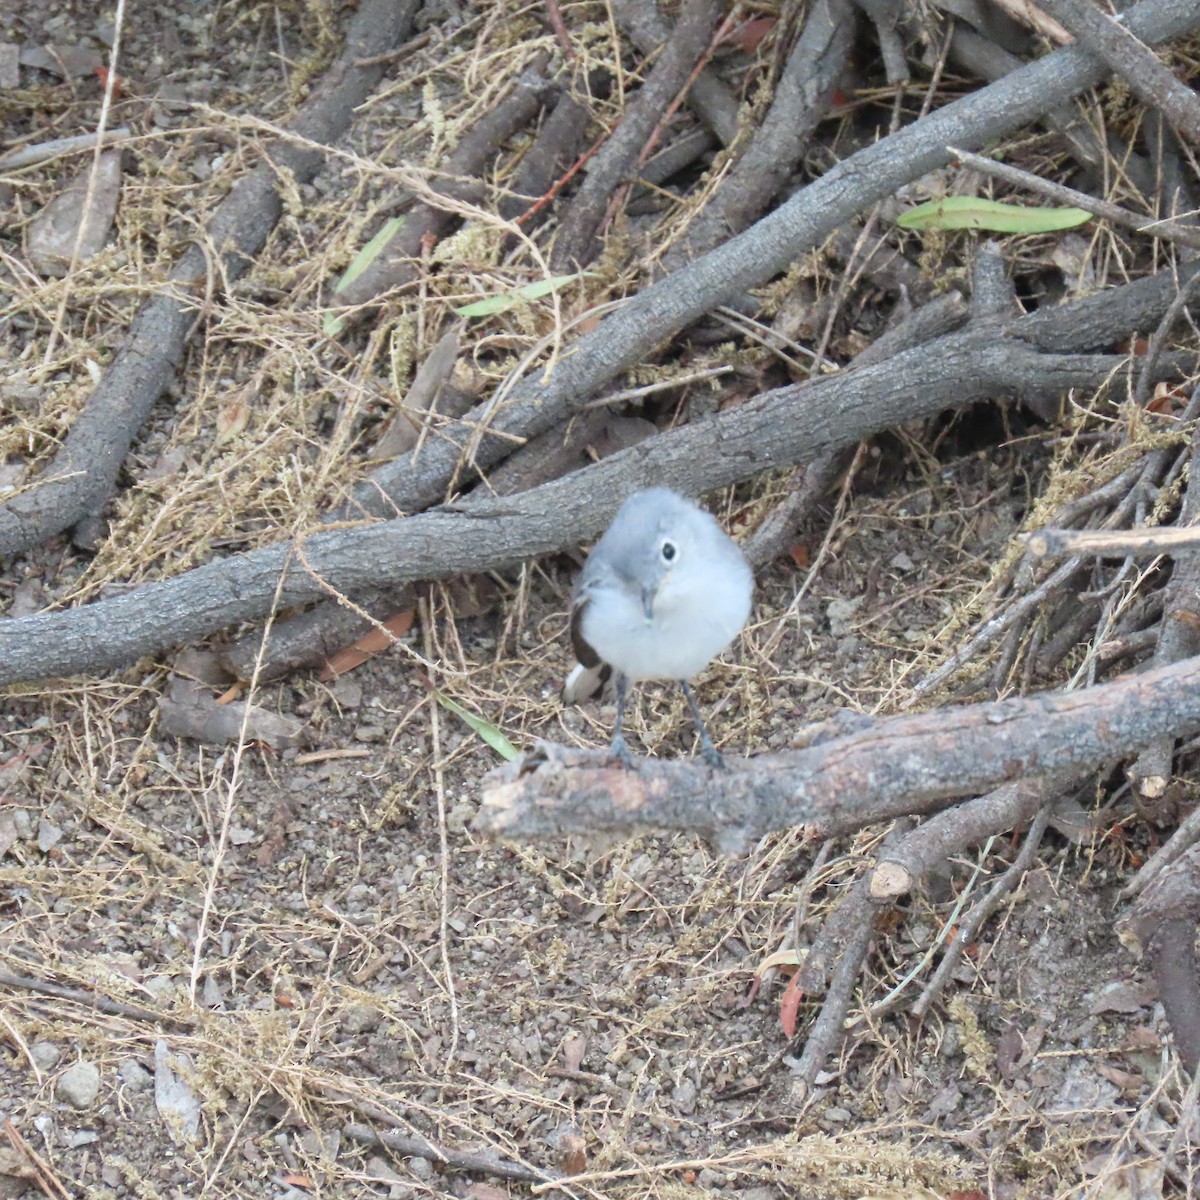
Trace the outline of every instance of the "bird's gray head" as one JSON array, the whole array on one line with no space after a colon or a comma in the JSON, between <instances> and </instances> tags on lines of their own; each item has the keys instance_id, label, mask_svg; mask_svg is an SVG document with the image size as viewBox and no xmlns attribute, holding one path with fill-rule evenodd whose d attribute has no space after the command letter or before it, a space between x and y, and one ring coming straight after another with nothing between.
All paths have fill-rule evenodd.
<instances>
[{"instance_id":1,"label":"bird's gray head","mask_svg":"<svg viewBox=\"0 0 1200 1200\"><path fill-rule=\"evenodd\" d=\"M593 559L605 564L642 604L647 620L671 606L672 595L683 587L694 570L703 570L704 562L698 553L711 538L715 520L688 500L665 488L651 488L634 493L624 503L593 553Z\"/></svg>"}]
</instances>

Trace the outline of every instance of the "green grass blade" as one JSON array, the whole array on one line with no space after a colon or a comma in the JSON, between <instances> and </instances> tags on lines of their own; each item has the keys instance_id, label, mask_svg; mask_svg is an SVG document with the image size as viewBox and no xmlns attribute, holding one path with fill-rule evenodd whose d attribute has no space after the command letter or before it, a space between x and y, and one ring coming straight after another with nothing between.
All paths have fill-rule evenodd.
<instances>
[{"instance_id":1,"label":"green grass blade","mask_svg":"<svg viewBox=\"0 0 1200 1200\"><path fill-rule=\"evenodd\" d=\"M1092 214L1082 209L1071 207L1060 208L1024 207L971 196L951 196L917 205L900 216L896 222L901 228L917 230L937 229L942 230L976 229L1002 233L1027 234L1050 232L1074 228L1089 220Z\"/></svg>"},{"instance_id":2,"label":"green grass blade","mask_svg":"<svg viewBox=\"0 0 1200 1200\"><path fill-rule=\"evenodd\" d=\"M462 720L505 760L511 761L518 756L518 751L499 728L480 717L472 713L437 689L430 687L431 692L438 703Z\"/></svg>"},{"instance_id":3,"label":"green grass blade","mask_svg":"<svg viewBox=\"0 0 1200 1200\"><path fill-rule=\"evenodd\" d=\"M510 292L471 303L455 310L458 315L469 318L493 315L507 311L524 302L532 301L559 289L567 284L583 277L583 273L574 273L566 275L550 276L522 286Z\"/></svg>"}]
</instances>

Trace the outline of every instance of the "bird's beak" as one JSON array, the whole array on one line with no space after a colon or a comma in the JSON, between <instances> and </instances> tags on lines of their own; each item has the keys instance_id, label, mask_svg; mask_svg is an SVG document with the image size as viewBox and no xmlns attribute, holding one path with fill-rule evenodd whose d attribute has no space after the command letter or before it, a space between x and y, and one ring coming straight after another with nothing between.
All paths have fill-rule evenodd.
<instances>
[{"instance_id":1,"label":"bird's beak","mask_svg":"<svg viewBox=\"0 0 1200 1200\"><path fill-rule=\"evenodd\" d=\"M641 594L643 609L647 624L652 623L654 614L653 609L656 596L656 590L648 587L643 587Z\"/></svg>"}]
</instances>

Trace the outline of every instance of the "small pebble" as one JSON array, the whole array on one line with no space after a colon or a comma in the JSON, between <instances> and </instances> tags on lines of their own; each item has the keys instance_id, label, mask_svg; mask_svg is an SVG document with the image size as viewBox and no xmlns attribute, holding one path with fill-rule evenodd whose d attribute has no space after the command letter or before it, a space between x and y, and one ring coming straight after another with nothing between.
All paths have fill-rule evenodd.
<instances>
[{"instance_id":1,"label":"small pebble","mask_svg":"<svg viewBox=\"0 0 1200 1200\"><path fill-rule=\"evenodd\" d=\"M347 1033L353 1035L369 1032L378 1027L381 1019L380 1012L368 1005L352 1005L342 1014L341 1027Z\"/></svg>"},{"instance_id":2,"label":"small pebble","mask_svg":"<svg viewBox=\"0 0 1200 1200\"><path fill-rule=\"evenodd\" d=\"M48 1071L53 1069L59 1061L62 1053L60 1048L52 1042L40 1041L33 1044L30 1048L30 1053L34 1061L41 1070Z\"/></svg>"},{"instance_id":3,"label":"small pebble","mask_svg":"<svg viewBox=\"0 0 1200 1200\"><path fill-rule=\"evenodd\" d=\"M404 1182L403 1178L397 1173L388 1160L380 1156L373 1156L368 1159L365 1168L365 1173L368 1177L389 1182Z\"/></svg>"},{"instance_id":4,"label":"small pebble","mask_svg":"<svg viewBox=\"0 0 1200 1200\"><path fill-rule=\"evenodd\" d=\"M87 1109L94 1103L99 1093L100 1085L100 1072L96 1066L88 1062L81 1060L72 1065L59 1079L56 1086L56 1095L62 1101L79 1110Z\"/></svg>"},{"instance_id":5,"label":"small pebble","mask_svg":"<svg viewBox=\"0 0 1200 1200\"><path fill-rule=\"evenodd\" d=\"M433 1164L426 1158L419 1156L414 1156L408 1160L408 1167L417 1178L423 1181L427 1181L433 1176Z\"/></svg>"},{"instance_id":6,"label":"small pebble","mask_svg":"<svg viewBox=\"0 0 1200 1200\"><path fill-rule=\"evenodd\" d=\"M37 844L39 850L43 853L47 853L54 848L61 839L63 835L60 828L43 819L39 822Z\"/></svg>"},{"instance_id":7,"label":"small pebble","mask_svg":"<svg viewBox=\"0 0 1200 1200\"><path fill-rule=\"evenodd\" d=\"M697 1090L695 1084L689 1080L685 1080L673 1089L672 1096L673 1103L678 1111L685 1114L690 1114L695 1111L697 1098Z\"/></svg>"},{"instance_id":8,"label":"small pebble","mask_svg":"<svg viewBox=\"0 0 1200 1200\"><path fill-rule=\"evenodd\" d=\"M147 1091L154 1086L154 1075L135 1059L127 1057L118 1068L118 1075L130 1092L139 1093Z\"/></svg>"}]
</instances>

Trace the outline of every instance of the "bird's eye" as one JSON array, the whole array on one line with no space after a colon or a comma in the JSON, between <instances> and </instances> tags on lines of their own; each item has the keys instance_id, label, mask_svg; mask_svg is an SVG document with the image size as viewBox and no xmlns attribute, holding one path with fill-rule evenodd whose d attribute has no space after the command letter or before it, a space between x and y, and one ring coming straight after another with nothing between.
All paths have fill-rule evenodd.
<instances>
[{"instance_id":1,"label":"bird's eye","mask_svg":"<svg viewBox=\"0 0 1200 1200\"><path fill-rule=\"evenodd\" d=\"M664 541L661 547L660 551L662 559L668 563L672 562L676 558L677 550L673 542L669 541Z\"/></svg>"}]
</instances>

